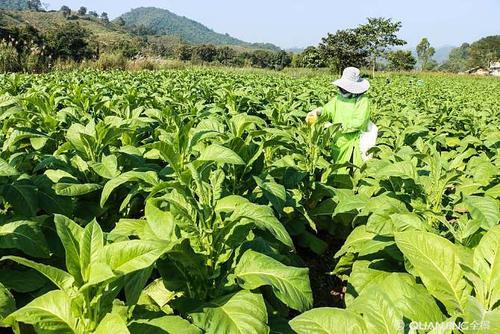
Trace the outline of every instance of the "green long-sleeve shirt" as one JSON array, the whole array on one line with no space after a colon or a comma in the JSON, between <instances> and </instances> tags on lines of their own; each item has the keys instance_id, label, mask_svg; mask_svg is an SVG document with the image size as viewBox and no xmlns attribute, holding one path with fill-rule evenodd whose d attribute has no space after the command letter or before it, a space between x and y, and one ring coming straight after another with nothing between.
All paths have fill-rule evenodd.
<instances>
[{"instance_id":1,"label":"green long-sleeve shirt","mask_svg":"<svg viewBox=\"0 0 500 334\"><path fill-rule=\"evenodd\" d=\"M367 130L370 119L370 103L368 97L364 96L356 98L346 98L340 95L338 95L323 107L323 111L320 117L320 121L328 121L334 124L341 124L341 128L334 138L332 145L332 154L335 162L340 164L351 161L358 166L362 165L362 161L359 144L360 135Z\"/></svg>"}]
</instances>

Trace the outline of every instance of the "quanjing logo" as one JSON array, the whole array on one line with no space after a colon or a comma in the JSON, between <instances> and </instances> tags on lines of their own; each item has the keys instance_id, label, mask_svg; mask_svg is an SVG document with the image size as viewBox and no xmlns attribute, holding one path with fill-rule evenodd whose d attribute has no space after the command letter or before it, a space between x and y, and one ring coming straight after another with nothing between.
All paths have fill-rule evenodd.
<instances>
[{"instance_id":1,"label":"quanjing logo","mask_svg":"<svg viewBox=\"0 0 500 334\"><path fill-rule=\"evenodd\" d=\"M427 331L434 330L461 330L459 331L468 330L490 330L490 321L457 322L450 321L440 322L411 322L407 324L403 320L397 322L396 327L404 332L405 329L416 330L423 330Z\"/></svg>"}]
</instances>

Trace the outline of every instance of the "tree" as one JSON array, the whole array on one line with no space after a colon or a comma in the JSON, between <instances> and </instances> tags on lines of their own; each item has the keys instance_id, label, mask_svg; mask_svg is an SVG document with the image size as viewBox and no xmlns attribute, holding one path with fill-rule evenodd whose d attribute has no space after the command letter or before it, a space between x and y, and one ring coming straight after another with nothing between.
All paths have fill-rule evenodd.
<instances>
[{"instance_id":1,"label":"tree","mask_svg":"<svg viewBox=\"0 0 500 334\"><path fill-rule=\"evenodd\" d=\"M326 38L325 36L319 46L319 49L323 59L327 65L333 67L340 73L347 67L352 66L361 67L367 64L368 53L365 47L364 41L355 29L349 29L345 30L340 30L333 34L329 33Z\"/></svg>"},{"instance_id":2,"label":"tree","mask_svg":"<svg viewBox=\"0 0 500 334\"><path fill-rule=\"evenodd\" d=\"M398 51L392 51L387 54L387 59L389 63L388 68L389 70L398 71L409 71L414 69L417 62L410 51L396 50Z\"/></svg>"},{"instance_id":3,"label":"tree","mask_svg":"<svg viewBox=\"0 0 500 334\"><path fill-rule=\"evenodd\" d=\"M85 16L87 12L87 8L83 6L81 6L78 10L78 15L83 16Z\"/></svg>"},{"instance_id":4,"label":"tree","mask_svg":"<svg viewBox=\"0 0 500 334\"><path fill-rule=\"evenodd\" d=\"M105 23L107 23L105 24L109 23L109 18L107 13L106 12L102 12L100 18L101 16L101 20Z\"/></svg>"},{"instance_id":5,"label":"tree","mask_svg":"<svg viewBox=\"0 0 500 334\"><path fill-rule=\"evenodd\" d=\"M68 18L71 14L71 10L68 6L64 5L60 8L60 11L64 17L64 18Z\"/></svg>"},{"instance_id":6,"label":"tree","mask_svg":"<svg viewBox=\"0 0 500 334\"><path fill-rule=\"evenodd\" d=\"M51 51L56 58L69 59L79 61L84 59L91 58L94 54L93 50L89 47L88 41L90 36L89 32L82 27L77 23L69 22L61 26L58 26L48 33L47 38L47 43Z\"/></svg>"},{"instance_id":7,"label":"tree","mask_svg":"<svg viewBox=\"0 0 500 334\"><path fill-rule=\"evenodd\" d=\"M27 1L28 9L38 11L42 8L42 5L41 0L29 0Z\"/></svg>"},{"instance_id":8,"label":"tree","mask_svg":"<svg viewBox=\"0 0 500 334\"><path fill-rule=\"evenodd\" d=\"M249 54L249 57L250 63L252 67L263 68L270 68L274 66L274 53L270 51L264 50L255 50Z\"/></svg>"},{"instance_id":9,"label":"tree","mask_svg":"<svg viewBox=\"0 0 500 334\"><path fill-rule=\"evenodd\" d=\"M491 62L500 61L500 34L495 36L489 36L481 39L475 42L470 45L468 66L473 67L478 66L489 67Z\"/></svg>"},{"instance_id":10,"label":"tree","mask_svg":"<svg viewBox=\"0 0 500 334\"><path fill-rule=\"evenodd\" d=\"M191 46L186 44L183 44L178 47L176 52L177 56L178 59L182 61L190 61L192 58L193 51Z\"/></svg>"},{"instance_id":11,"label":"tree","mask_svg":"<svg viewBox=\"0 0 500 334\"><path fill-rule=\"evenodd\" d=\"M88 14L93 17L97 18L99 16L97 12L95 11L89 11Z\"/></svg>"},{"instance_id":12,"label":"tree","mask_svg":"<svg viewBox=\"0 0 500 334\"><path fill-rule=\"evenodd\" d=\"M423 38L416 48L417 52L418 59L420 62L421 66L421 70L425 70L429 69L430 65L434 63L430 62L435 53L435 49L431 46L427 38Z\"/></svg>"},{"instance_id":13,"label":"tree","mask_svg":"<svg viewBox=\"0 0 500 334\"><path fill-rule=\"evenodd\" d=\"M275 54L273 67L277 70L282 70L286 67L290 66L290 65L292 61L291 55L287 52L283 50L281 50Z\"/></svg>"},{"instance_id":14,"label":"tree","mask_svg":"<svg viewBox=\"0 0 500 334\"><path fill-rule=\"evenodd\" d=\"M357 32L362 40L364 45L368 52L372 66L372 74L374 77L378 58L379 59L385 55L389 47L406 45L406 41L398 38L396 34L400 30L402 26L401 22L394 22L390 19L380 17L378 18L368 18L368 23L362 25L356 28Z\"/></svg>"},{"instance_id":15,"label":"tree","mask_svg":"<svg viewBox=\"0 0 500 334\"><path fill-rule=\"evenodd\" d=\"M228 46L223 46L225 47L220 47L217 49L217 53L215 58L220 64L227 65L236 65L238 64L238 60L237 53L235 49Z\"/></svg>"},{"instance_id":16,"label":"tree","mask_svg":"<svg viewBox=\"0 0 500 334\"><path fill-rule=\"evenodd\" d=\"M459 47L453 49L450 53L448 59L439 69L452 72L463 72L469 68L470 44L468 43L464 43Z\"/></svg>"},{"instance_id":17,"label":"tree","mask_svg":"<svg viewBox=\"0 0 500 334\"><path fill-rule=\"evenodd\" d=\"M117 20L116 18L116 22L118 26L125 26L126 24L125 20L120 16L120 18L119 16Z\"/></svg>"},{"instance_id":18,"label":"tree","mask_svg":"<svg viewBox=\"0 0 500 334\"><path fill-rule=\"evenodd\" d=\"M198 45L192 48L192 60L194 61L207 62L212 62L215 58L217 54L217 50L215 46L213 45Z\"/></svg>"},{"instance_id":19,"label":"tree","mask_svg":"<svg viewBox=\"0 0 500 334\"><path fill-rule=\"evenodd\" d=\"M324 60L319 49L313 46L309 46L301 53L296 56L294 65L297 67L314 68L318 68L325 67L326 65Z\"/></svg>"}]
</instances>

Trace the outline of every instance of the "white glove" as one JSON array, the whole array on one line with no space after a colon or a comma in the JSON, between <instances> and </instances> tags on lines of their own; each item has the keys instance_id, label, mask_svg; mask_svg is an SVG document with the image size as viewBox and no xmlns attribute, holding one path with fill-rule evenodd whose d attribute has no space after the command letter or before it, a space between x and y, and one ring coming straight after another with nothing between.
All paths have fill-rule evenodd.
<instances>
[{"instance_id":1,"label":"white glove","mask_svg":"<svg viewBox=\"0 0 500 334\"><path fill-rule=\"evenodd\" d=\"M366 161L372 158L372 154L368 154L369 150L376 145L376 143L378 135L378 129L376 125L374 123L370 122L368 125L367 132L362 133L360 137L360 149L363 161Z\"/></svg>"},{"instance_id":2,"label":"white glove","mask_svg":"<svg viewBox=\"0 0 500 334\"><path fill-rule=\"evenodd\" d=\"M306 122L309 124L313 124L317 122L318 117L321 116L323 109L323 108L319 107L321 108L317 108L307 114L306 118Z\"/></svg>"}]
</instances>

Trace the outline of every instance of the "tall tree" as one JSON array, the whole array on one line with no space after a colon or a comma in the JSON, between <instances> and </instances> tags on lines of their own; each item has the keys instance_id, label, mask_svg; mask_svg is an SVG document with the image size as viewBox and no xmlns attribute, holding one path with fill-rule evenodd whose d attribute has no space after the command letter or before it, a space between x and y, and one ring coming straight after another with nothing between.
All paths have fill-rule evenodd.
<instances>
[{"instance_id":1,"label":"tall tree","mask_svg":"<svg viewBox=\"0 0 500 334\"><path fill-rule=\"evenodd\" d=\"M71 14L71 10L68 6L64 5L60 8L60 11L64 17L65 18L69 17Z\"/></svg>"},{"instance_id":2,"label":"tall tree","mask_svg":"<svg viewBox=\"0 0 500 334\"><path fill-rule=\"evenodd\" d=\"M125 26L126 24L125 20L121 17L121 16L117 18L116 21L117 25L121 26Z\"/></svg>"},{"instance_id":3,"label":"tall tree","mask_svg":"<svg viewBox=\"0 0 500 334\"><path fill-rule=\"evenodd\" d=\"M109 18L107 13L106 12L102 12L101 14L101 18L104 23L109 23Z\"/></svg>"},{"instance_id":4,"label":"tall tree","mask_svg":"<svg viewBox=\"0 0 500 334\"><path fill-rule=\"evenodd\" d=\"M29 0L27 1L28 9L38 11L42 8L42 5L41 0Z\"/></svg>"},{"instance_id":5,"label":"tall tree","mask_svg":"<svg viewBox=\"0 0 500 334\"><path fill-rule=\"evenodd\" d=\"M361 67L367 64L368 51L366 50L364 41L361 37L356 29L348 29L346 30L340 30L333 34L329 33L326 37L323 38L319 46L320 53L327 64L336 69L340 74L344 68L351 66Z\"/></svg>"},{"instance_id":6,"label":"tall tree","mask_svg":"<svg viewBox=\"0 0 500 334\"><path fill-rule=\"evenodd\" d=\"M427 38L423 38L420 43L416 46L418 60L420 61L421 66L421 70L424 70L429 68L429 64L431 64L432 57L433 57L435 53L435 49L431 46Z\"/></svg>"},{"instance_id":7,"label":"tall tree","mask_svg":"<svg viewBox=\"0 0 500 334\"><path fill-rule=\"evenodd\" d=\"M299 67L312 68L316 68L325 67L325 62L318 48L313 46L309 46L300 54L296 55L295 60L295 66Z\"/></svg>"},{"instance_id":8,"label":"tall tree","mask_svg":"<svg viewBox=\"0 0 500 334\"><path fill-rule=\"evenodd\" d=\"M198 45L193 47L192 52L192 60L202 62L212 62L215 58L217 54L217 50L215 46L213 45L207 44L209 45Z\"/></svg>"},{"instance_id":9,"label":"tall tree","mask_svg":"<svg viewBox=\"0 0 500 334\"><path fill-rule=\"evenodd\" d=\"M87 12L87 8L83 6L81 6L78 10L78 15L83 16L85 16Z\"/></svg>"},{"instance_id":10,"label":"tall tree","mask_svg":"<svg viewBox=\"0 0 500 334\"><path fill-rule=\"evenodd\" d=\"M417 62L410 51L396 50L398 51L392 51L387 54L387 59L389 63L387 68L394 71L409 71L414 69Z\"/></svg>"},{"instance_id":11,"label":"tall tree","mask_svg":"<svg viewBox=\"0 0 500 334\"><path fill-rule=\"evenodd\" d=\"M56 58L69 59L79 61L90 58L94 55L94 51L90 48L89 43L90 33L78 24L73 22L69 22L61 26L57 26L50 31L47 35L47 41L49 48Z\"/></svg>"},{"instance_id":12,"label":"tall tree","mask_svg":"<svg viewBox=\"0 0 500 334\"><path fill-rule=\"evenodd\" d=\"M461 72L466 70L469 68L469 64L470 44L468 43L463 43L461 46L452 50L449 55L448 58L440 68L441 69L446 71L457 72Z\"/></svg>"},{"instance_id":13,"label":"tall tree","mask_svg":"<svg viewBox=\"0 0 500 334\"><path fill-rule=\"evenodd\" d=\"M398 38L397 35L402 26L401 21L394 22L390 19L380 17L378 18L368 18L368 23L362 25L356 28L369 54L370 60L372 67L372 74L374 77L378 58L379 59L386 55L388 48L395 46L401 46L406 44L406 41Z\"/></svg>"},{"instance_id":14,"label":"tall tree","mask_svg":"<svg viewBox=\"0 0 500 334\"><path fill-rule=\"evenodd\" d=\"M475 42L470 45L469 56L469 66L473 67L476 66L480 66L489 67L491 62L500 61L500 34L495 36L491 36L485 37Z\"/></svg>"},{"instance_id":15,"label":"tall tree","mask_svg":"<svg viewBox=\"0 0 500 334\"><path fill-rule=\"evenodd\" d=\"M189 61L192 59L193 53L193 47L184 43L177 48L176 53L179 60L184 61Z\"/></svg>"}]
</instances>

